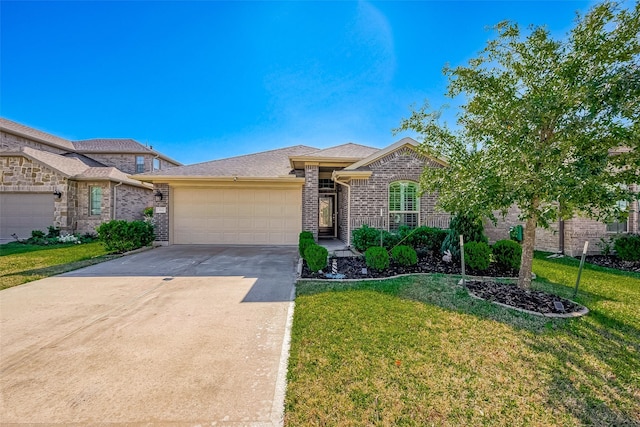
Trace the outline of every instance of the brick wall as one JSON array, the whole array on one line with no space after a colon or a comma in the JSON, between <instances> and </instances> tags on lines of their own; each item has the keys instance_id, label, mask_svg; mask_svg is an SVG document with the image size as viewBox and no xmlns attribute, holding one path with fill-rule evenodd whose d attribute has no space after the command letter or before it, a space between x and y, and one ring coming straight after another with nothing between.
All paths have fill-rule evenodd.
<instances>
[{"instance_id":1,"label":"brick wall","mask_svg":"<svg viewBox=\"0 0 640 427\"><path fill-rule=\"evenodd\" d=\"M404 180L419 182L423 167L442 167L441 165L426 158L411 149L404 147L384 157L369 165L373 175L368 179L352 180L351 205L351 213L352 223L368 223L374 226L383 220L384 227L388 229L388 190L391 182ZM420 225L431 224L435 217L441 218L443 214L435 211L436 195L424 194L420 196ZM382 209L382 220L380 213Z\"/></svg>"},{"instance_id":2,"label":"brick wall","mask_svg":"<svg viewBox=\"0 0 640 427\"><path fill-rule=\"evenodd\" d=\"M169 205L170 197L169 184L165 183L160 183L158 184L154 184L154 188L152 193L154 210L154 217L156 241L162 244L169 244L169 209L170 209ZM163 196L162 200L158 202L153 195L159 190ZM158 208L165 210L165 213L158 212Z\"/></svg>"},{"instance_id":3,"label":"brick wall","mask_svg":"<svg viewBox=\"0 0 640 427\"><path fill-rule=\"evenodd\" d=\"M115 219L134 220L139 220L143 219L143 212L145 208L153 206L154 203L153 190L124 184L122 185L113 187L117 198L115 210Z\"/></svg>"},{"instance_id":4,"label":"brick wall","mask_svg":"<svg viewBox=\"0 0 640 427\"><path fill-rule=\"evenodd\" d=\"M103 181L96 182L88 181L79 181L77 184L77 203L75 231L79 233L95 233L97 228L101 223L112 219L112 183ZM102 188L102 196L101 211L99 215L90 215L90 188L95 186Z\"/></svg>"},{"instance_id":5,"label":"brick wall","mask_svg":"<svg viewBox=\"0 0 640 427\"><path fill-rule=\"evenodd\" d=\"M349 190L347 187L337 184L338 195L337 198L338 209L337 228L338 226L337 233L339 239L346 243L348 240L348 195Z\"/></svg>"},{"instance_id":6,"label":"brick wall","mask_svg":"<svg viewBox=\"0 0 640 427\"><path fill-rule=\"evenodd\" d=\"M108 166L114 167L128 174L136 174L136 154L125 154L103 153L87 153L86 156L91 158ZM145 171L151 171L152 156L145 156Z\"/></svg>"},{"instance_id":7,"label":"brick wall","mask_svg":"<svg viewBox=\"0 0 640 427\"><path fill-rule=\"evenodd\" d=\"M306 231L310 231L314 234L314 239L318 239L318 189L319 185L318 181L319 177L319 169L318 165L305 165L305 182L303 188L303 193L302 198L303 202L302 211L302 229Z\"/></svg>"},{"instance_id":8,"label":"brick wall","mask_svg":"<svg viewBox=\"0 0 640 427\"><path fill-rule=\"evenodd\" d=\"M66 150L54 147L35 141L4 132L0 132L0 152L18 152L25 146L41 150L58 154L66 153L68 151Z\"/></svg>"}]
</instances>

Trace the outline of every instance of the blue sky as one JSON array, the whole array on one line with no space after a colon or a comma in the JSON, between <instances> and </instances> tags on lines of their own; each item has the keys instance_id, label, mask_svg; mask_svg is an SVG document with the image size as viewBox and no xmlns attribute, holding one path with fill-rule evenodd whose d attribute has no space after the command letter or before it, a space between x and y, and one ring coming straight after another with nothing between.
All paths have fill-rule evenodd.
<instances>
[{"instance_id":1,"label":"blue sky","mask_svg":"<svg viewBox=\"0 0 640 427\"><path fill-rule=\"evenodd\" d=\"M73 140L111 137L134 138L186 164L300 144L323 147L352 142L383 148L407 134L393 135L391 130L427 98L434 107L451 101L442 98L447 86L442 71L444 64L460 65L476 55L494 34L486 28L506 19L526 24L545 25L559 38L572 28L577 12L586 13L593 1L529 1L245 2L196 1L192 2L112 1L108 2L0 1L0 116Z\"/></svg>"}]
</instances>

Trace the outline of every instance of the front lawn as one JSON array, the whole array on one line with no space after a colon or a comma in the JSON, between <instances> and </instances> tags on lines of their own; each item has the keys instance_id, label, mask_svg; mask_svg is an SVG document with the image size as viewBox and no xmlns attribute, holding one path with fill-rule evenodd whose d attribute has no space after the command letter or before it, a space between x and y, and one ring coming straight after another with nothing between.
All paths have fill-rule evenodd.
<instances>
[{"instance_id":1,"label":"front lawn","mask_svg":"<svg viewBox=\"0 0 640 427\"><path fill-rule=\"evenodd\" d=\"M552 320L518 312L470 298L454 277L438 275L406 277L380 282L367 281L352 283L305 282L298 285L289 365L285 420L286 426L329 425L352 426L368 425L465 426L526 425L536 426L613 425L640 425L640 275L590 267L583 272L580 290L576 301L589 307L592 313L580 319ZM577 273L577 260L547 260L539 253L533 265L538 278L534 286L570 298Z\"/></svg>"},{"instance_id":2,"label":"front lawn","mask_svg":"<svg viewBox=\"0 0 640 427\"><path fill-rule=\"evenodd\" d=\"M16 243L11 243L0 245L0 289L7 288L94 264L113 258L113 256L109 256L101 243L94 242L92 243L49 246L32 245Z\"/></svg>"}]
</instances>

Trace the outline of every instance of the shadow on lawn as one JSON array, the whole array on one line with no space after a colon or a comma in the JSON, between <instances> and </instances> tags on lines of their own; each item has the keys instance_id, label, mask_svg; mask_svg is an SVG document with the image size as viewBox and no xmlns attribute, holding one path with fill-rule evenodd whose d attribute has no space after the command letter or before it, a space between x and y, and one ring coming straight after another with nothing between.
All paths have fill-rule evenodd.
<instances>
[{"instance_id":1,"label":"shadow on lawn","mask_svg":"<svg viewBox=\"0 0 640 427\"><path fill-rule=\"evenodd\" d=\"M577 319L550 319L503 308L484 301L471 298L462 286L457 285L458 278L444 275L400 277L390 281L369 281L345 283L334 283L318 282L298 284L298 296L331 291L371 290L434 305L446 310L504 323L513 328L533 332L520 334L524 344L532 349L538 360L529 360L522 354L522 362L536 370L542 365L546 377L550 378L542 392L547 395L547 405L555 410L559 409L572 415L587 425L640 426L640 331L632 325L606 315L596 308L585 317ZM580 291L577 300L596 307L603 306L597 302L614 300L602 295ZM543 286L560 294L573 292L572 288L547 281Z\"/></svg>"},{"instance_id":2,"label":"shadow on lawn","mask_svg":"<svg viewBox=\"0 0 640 427\"><path fill-rule=\"evenodd\" d=\"M536 352L545 353L554 361L546 367L551 380L547 388L548 397L547 406L570 413L586 425L629 426L640 426L640 331L632 326L622 323L596 311L590 313L588 317L579 322L572 322L565 330L555 334L546 334L528 337L523 341Z\"/></svg>"}]
</instances>

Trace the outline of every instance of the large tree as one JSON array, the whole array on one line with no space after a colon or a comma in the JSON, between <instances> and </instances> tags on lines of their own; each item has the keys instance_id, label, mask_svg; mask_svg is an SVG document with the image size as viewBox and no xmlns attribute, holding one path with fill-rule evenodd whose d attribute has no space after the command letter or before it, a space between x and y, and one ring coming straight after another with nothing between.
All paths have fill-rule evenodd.
<instances>
[{"instance_id":1,"label":"large tree","mask_svg":"<svg viewBox=\"0 0 640 427\"><path fill-rule=\"evenodd\" d=\"M525 226L522 261L518 284L522 287L530 287L536 227L548 227L551 222L578 214L601 220L608 220L627 214L621 211L619 201L632 201L636 196L629 186L639 181L640 159L640 5L627 9L613 3L603 3L592 8L586 15L577 17L575 26L565 38L556 41L545 27L530 27L523 31L517 23L501 22L495 26L496 37L488 42L477 58L470 60L467 65L443 70L449 81L447 95L453 98L463 96L464 100L457 117L457 125L451 128L440 121L440 111L430 109L427 103L402 122L400 129L418 132L425 153L446 159L449 168L425 168L421 181L422 192L438 192L440 206L448 212L471 213L495 219L494 211L505 213L513 205L519 207Z\"/></svg>"}]
</instances>

